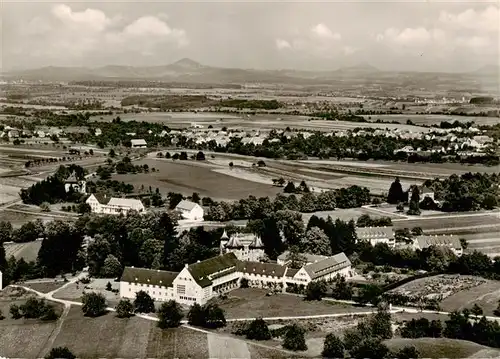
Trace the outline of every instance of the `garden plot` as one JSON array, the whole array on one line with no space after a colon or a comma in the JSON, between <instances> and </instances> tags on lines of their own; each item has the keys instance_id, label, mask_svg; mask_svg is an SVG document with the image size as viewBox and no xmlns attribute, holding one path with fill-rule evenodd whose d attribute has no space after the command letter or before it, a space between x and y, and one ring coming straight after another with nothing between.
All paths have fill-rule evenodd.
<instances>
[{"instance_id":1,"label":"garden plot","mask_svg":"<svg viewBox=\"0 0 500 359\"><path fill-rule=\"evenodd\" d=\"M472 290L488 282L484 279L472 276L450 275L440 275L436 276L430 277L415 280L392 290L390 292L412 297L443 300L456 294L463 291Z\"/></svg>"}]
</instances>

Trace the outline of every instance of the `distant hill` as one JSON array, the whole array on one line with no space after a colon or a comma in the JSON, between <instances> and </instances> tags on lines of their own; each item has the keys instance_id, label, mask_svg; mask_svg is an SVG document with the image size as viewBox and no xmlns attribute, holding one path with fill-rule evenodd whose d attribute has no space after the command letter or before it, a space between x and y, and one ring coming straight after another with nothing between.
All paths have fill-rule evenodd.
<instances>
[{"instance_id":1,"label":"distant hill","mask_svg":"<svg viewBox=\"0 0 500 359\"><path fill-rule=\"evenodd\" d=\"M11 71L3 74L4 79L14 79L52 81L112 80L140 80L187 83L221 83L266 83L308 85L343 85L347 82L355 84L362 84L379 80L387 81L391 83L400 81L402 77L409 83L418 84L425 82L438 83L444 78L451 80L461 80L463 76L484 78L485 74L498 74L498 67L490 66L483 68L472 74L447 74L408 72L403 73L397 72L382 71L367 63L363 63L328 71L272 70L260 70L216 67L204 65L189 58L184 58L171 64L156 66L134 66L110 65L96 68L76 67L57 67L53 66L36 69Z\"/></svg>"}]
</instances>

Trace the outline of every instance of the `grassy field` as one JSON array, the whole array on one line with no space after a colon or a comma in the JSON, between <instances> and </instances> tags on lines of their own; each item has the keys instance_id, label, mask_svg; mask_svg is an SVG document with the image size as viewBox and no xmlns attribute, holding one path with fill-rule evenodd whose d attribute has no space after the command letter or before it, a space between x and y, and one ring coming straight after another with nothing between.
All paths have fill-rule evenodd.
<instances>
[{"instance_id":1,"label":"grassy field","mask_svg":"<svg viewBox=\"0 0 500 359\"><path fill-rule=\"evenodd\" d=\"M37 259L38 253L41 247L42 241L32 241L34 242L20 243L5 243L4 246L6 253L6 257L14 256L17 259L23 258L26 261L34 261Z\"/></svg>"},{"instance_id":2,"label":"grassy field","mask_svg":"<svg viewBox=\"0 0 500 359\"><path fill-rule=\"evenodd\" d=\"M106 286L108 282L112 284L112 289L119 289L119 282L115 282L113 278L98 278L90 280L92 281L88 284L81 284L73 283L67 286L56 293L54 295L55 298L63 299L67 300L80 302L84 292L88 292L93 291L98 292L104 295L108 303L108 305L113 306L117 304L120 301L119 294L111 292L106 290Z\"/></svg>"},{"instance_id":3,"label":"grassy field","mask_svg":"<svg viewBox=\"0 0 500 359\"><path fill-rule=\"evenodd\" d=\"M453 233L460 230L460 228L469 228L476 227L476 230L484 226L488 226L488 231L492 230L492 227L500 227L500 222L497 216L486 213L472 216L463 216L459 214L453 216L444 214L442 216L431 218L421 217L423 218L400 219L393 221L395 229L406 228L421 227L424 231L429 230L435 230L435 234L439 232ZM449 231L446 229L452 229L457 228L453 231Z\"/></svg>"},{"instance_id":4,"label":"grassy field","mask_svg":"<svg viewBox=\"0 0 500 359\"><path fill-rule=\"evenodd\" d=\"M500 351L468 341L442 338L427 338L411 339L396 338L386 341L385 344L392 350L398 350L406 346L414 346L420 354L420 357L425 358L464 358L479 354L481 354L477 357L489 358L498 358Z\"/></svg>"},{"instance_id":5,"label":"grassy field","mask_svg":"<svg viewBox=\"0 0 500 359\"><path fill-rule=\"evenodd\" d=\"M283 190L270 184L265 184L249 181L219 173L211 170L217 166L212 166L205 164L199 164L192 161L174 161L165 160L145 159L134 164L147 164L151 168L156 168L157 172L151 172L147 174L123 175L114 175L113 179L133 184L136 189L140 189L140 185L144 185L146 189L150 186L154 189L159 188L161 193L165 195L169 192L178 192L186 195L190 195L194 192L198 192L202 197L207 196L217 200L231 200L245 198L251 194L258 197L265 196L272 196Z\"/></svg>"},{"instance_id":6,"label":"grassy field","mask_svg":"<svg viewBox=\"0 0 500 359\"><path fill-rule=\"evenodd\" d=\"M478 304L483 310L485 315L492 316L494 311L497 307L500 299L500 281L487 280L487 282L476 287L458 292L449 297L448 297L441 302L440 306L442 310L451 312L452 311L467 308L471 309L474 304Z\"/></svg>"},{"instance_id":7,"label":"grassy field","mask_svg":"<svg viewBox=\"0 0 500 359\"><path fill-rule=\"evenodd\" d=\"M42 293L47 293L57 289L64 285L64 281L62 280L58 280L60 281L49 281L29 282L25 282L24 281L23 286L27 287Z\"/></svg>"},{"instance_id":8,"label":"grassy field","mask_svg":"<svg viewBox=\"0 0 500 359\"><path fill-rule=\"evenodd\" d=\"M226 300L217 300L220 306L225 310L227 318L247 318L251 319L259 317L272 317L295 316L318 315L323 314L346 313L353 310L352 306L323 301L319 302L310 302L306 301L301 297L285 294L279 294L271 296L266 296L267 291L262 289L252 288L238 289L231 292ZM356 308L356 310L365 310L362 308ZM365 308L368 312L370 308Z\"/></svg>"}]
</instances>

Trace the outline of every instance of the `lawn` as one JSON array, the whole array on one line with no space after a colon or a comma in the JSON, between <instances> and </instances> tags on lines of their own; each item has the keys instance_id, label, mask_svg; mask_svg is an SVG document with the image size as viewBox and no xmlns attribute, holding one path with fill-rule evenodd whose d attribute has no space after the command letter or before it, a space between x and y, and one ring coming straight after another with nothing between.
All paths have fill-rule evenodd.
<instances>
[{"instance_id":1,"label":"lawn","mask_svg":"<svg viewBox=\"0 0 500 359\"><path fill-rule=\"evenodd\" d=\"M274 317L297 316L318 315L325 314L346 313L354 310L359 311L364 310L369 311L369 308L355 308L349 305L335 303L327 301L305 301L302 297L286 294L278 294L271 296L266 296L267 291L262 289L254 288L245 288L232 291L227 299L216 299L220 306L225 310L226 318L247 318L252 319L258 317Z\"/></svg>"},{"instance_id":2,"label":"lawn","mask_svg":"<svg viewBox=\"0 0 500 359\"><path fill-rule=\"evenodd\" d=\"M73 283L58 291L54 294L54 298L63 299L67 300L80 302L84 292L98 292L104 295L106 299L109 306L115 306L119 302L120 298L118 293L114 293L106 290L106 286L108 282L112 284L112 289L119 289L119 282L115 282L113 278L98 278L90 280L92 281L89 284Z\"/></svg>"},{"instance_id":3,"label":"lawn","mask_svg":"<svg viewBox=\"0 0 500 359\"><path fill-rule=\"evenodd\" d=\"M496 353L489 358L497 357L500 355L500 351L491 349L491 348L467 341L461 340L442 338L429 338L409 339L397 338L386 341L385 344L392 350L398 350L406 346L414 346L420 354L420 357L425 358L465 358L480 352L485 353L485 352Z\"/></svg>"},{"instance_id":4,"label":"lawn","mask_svg":"<svg viewBox=\"0 0 500 359\"><path fill-rule=\"evenodd\" d=\"M169 192L178 192L186 195L190 195L194 192L198 192L202 197L210 197L216 200L236 200L253 195L258 197L267 196L273 196L283 190L270 184L265 184L251 181L238 178L213 171L215 169L220 167L208 165L204 163L199 164L191 160L185 161L177 161L149 159L133 162L137 165L148 164L149 168L156 168L157 172L152 172L145 174L130 174L114 175L113 179L133 184L138 191L142 184L147 189L151 186L153 190L158 187L164 196Z\"/></svg>"},{"instance_id":5,"label":"lawn","mask_svg":"<svg viewBox=\"0 0 500 359\"><path fill-rule=\"evenodd\" d=\"M497 307L500 299L500 281L488 280L485 283L473 288L461 291L446 298L440 304L442 310L447 311L460 310L466 308L472 308L473 304L478 304L483 310L485 315L492 316L494 311Z\"/></svg>"},{"instance_id":6,"label":"lawn","mask_svg":"<svg viewBox=\"0 0 500 359\"><path fill-rule=\"evenodd\" d=\"M48 282L43 281L37 282L23 283L23 286L27 287L42 293L47 293L57 289L64 285L64 281L60 280L58 281L46 281Z\"/></svg>"}]
</instances>

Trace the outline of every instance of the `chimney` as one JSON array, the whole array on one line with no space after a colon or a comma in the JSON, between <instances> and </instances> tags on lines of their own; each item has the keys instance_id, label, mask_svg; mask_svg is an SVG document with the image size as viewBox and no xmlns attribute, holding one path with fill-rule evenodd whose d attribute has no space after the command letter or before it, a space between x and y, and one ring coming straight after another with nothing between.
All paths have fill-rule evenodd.
<instances>
[{"instance_id":1,"label":"chimney","mask_svg":"<svg viewBox=\"0 0 500 359\"><path fill-rule=\"evenodd\" d=\"M188 268L188 264L186 262L185 267L186 268Z\"/></svg>"}]
</instances>

